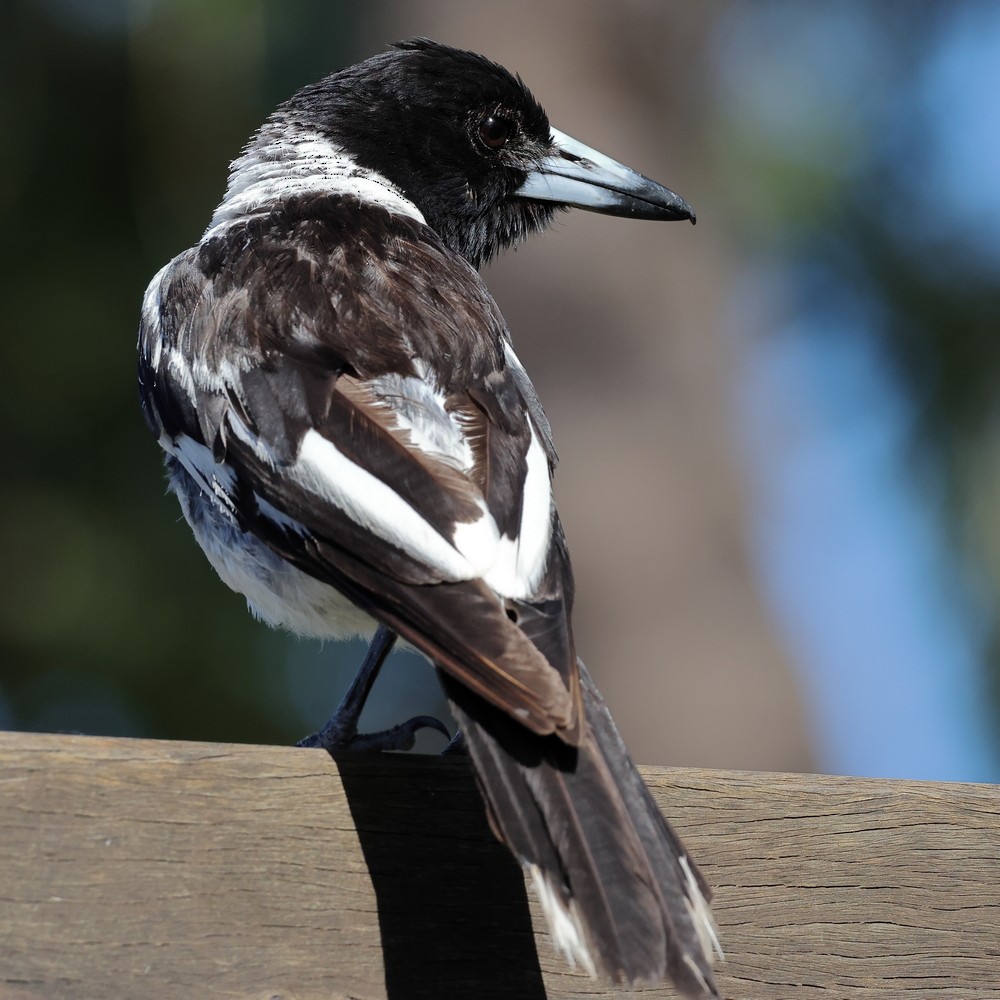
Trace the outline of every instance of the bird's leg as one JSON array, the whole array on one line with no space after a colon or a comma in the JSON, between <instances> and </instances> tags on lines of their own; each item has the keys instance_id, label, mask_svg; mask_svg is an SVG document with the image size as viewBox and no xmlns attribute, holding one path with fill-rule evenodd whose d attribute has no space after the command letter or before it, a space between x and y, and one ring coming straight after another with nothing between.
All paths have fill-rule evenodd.
<instances>
[{"instance_id":1,"label":"bird's leg","mask_svg":"<svg viewBox=\"0 0 1000 1000\"><path fill-rule=\"evenodd\" d=\"M336 752L363 752L413 749L416 733L423 728L432 728L442 733L447 738L451 736L443 723L433 717L419 716L381 732L362 734L357 729L359 718L380 670L396 640L396 634L381 623L377 629L360 669L337 709L321 730L297 742L299 747L322 747L332 754Z\"/></svg>"}]
</instances>

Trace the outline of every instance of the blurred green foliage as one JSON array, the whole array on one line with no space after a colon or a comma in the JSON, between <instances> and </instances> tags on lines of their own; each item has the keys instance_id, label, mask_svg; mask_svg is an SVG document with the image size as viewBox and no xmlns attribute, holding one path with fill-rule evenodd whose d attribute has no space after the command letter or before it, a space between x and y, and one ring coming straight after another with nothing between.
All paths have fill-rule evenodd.
<instances>
[{"instance_id":1,"label":"blurred green foliage","mask_svg":"<svg viewBox=\"0 0 1000 1000\"><path fill-rule=\"evenodd\" d=\"M117 734L287 742L307 724L289 701L281 666L292 640L252 623L241 598L222 587L191 540L173 497L167 497L159 452L139 416L134 376L137 315L145 285L162 264L197 238L224 188L227 164L268 111L292 90L349 57L352 20L349 4L215 3L28 2L4 6L0 69L0 121L6 138L0 153L0 208L3 220L0 362L6 375L0 406L6 470L0 497L0 540L4 569L0 588L0 721L9 726ZM329 648L324 658L349 665L359 650ZM314 725L332 708L319 693L310 708Z\"/></svg>"}]
</instances>

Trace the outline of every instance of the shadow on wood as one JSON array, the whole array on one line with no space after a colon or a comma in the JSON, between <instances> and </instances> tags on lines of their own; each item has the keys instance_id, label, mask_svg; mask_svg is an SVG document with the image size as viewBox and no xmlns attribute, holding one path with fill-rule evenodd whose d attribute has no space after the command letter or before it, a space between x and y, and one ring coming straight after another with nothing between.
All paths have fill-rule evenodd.
<instances>
[{"instance_id":1,"label":"shadow on wood","mask_svg":"<svg viewBox=\"0 0 1000 1000\"><path fill-rule=\"evenodd\" d=\"M521 871L507 850L491 836L467 760L456 760L448 768L447 781L428 773L426 761L394 757L390 766L376 758L340 757L337 766L376 897L385 968L385 984L388 1000L458 1000L519 997L525 1000L544 1000L546 995L538 960L525 885ZM427 789L425 800L414 802L414 780Z\"/></svg>"},{"instance_id":2,"label":"shadow on wood","mask_svg":"<svg viewBox=\"0 0 1000 1000\"><path fill-rule=\"evenodd\" d=\"M529 916L520 871L490 833L467 761L393 756L335 762L319 750L0 732L0 1000L348 1000L447 1000L509 997L556 1000L622 1000L628 993L569 969L553 947L535 899ZM640 771L708 877L728 959L718 972L723 996L738 1000L1000 1000L1000 787L990 786L644 767ZM644 1000L676 996L665 987L641 991Z\"/></svg>"}]
</instances>

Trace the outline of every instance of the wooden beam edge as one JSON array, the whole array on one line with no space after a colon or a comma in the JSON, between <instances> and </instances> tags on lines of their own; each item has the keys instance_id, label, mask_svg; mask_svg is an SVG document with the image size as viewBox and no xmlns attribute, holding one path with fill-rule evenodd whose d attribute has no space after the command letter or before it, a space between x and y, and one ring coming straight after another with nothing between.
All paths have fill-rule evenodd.
<instances>
[{"instance_id":1,"label":"wooden beam edge","mask_svg":"<svg viewBox=\"0 0 1000 1000\"><path fill-rule=\"evenodd\" d=\"M0 996L17 1000L100 996L189 997L195 985L203 996L271 998L504 996L609 997L622 994L563 968L513 863L488 833L467 761L394 755L334 762L321 751L277 747L0 732L0 941ZM643 776L716 890L715 908L728 958L719 975L725 995L735 997L1000 997L1000 787L985 785L643 766ZM667 988L642 992L647 997L672 996Z\"/></svg>"}]
</instances>

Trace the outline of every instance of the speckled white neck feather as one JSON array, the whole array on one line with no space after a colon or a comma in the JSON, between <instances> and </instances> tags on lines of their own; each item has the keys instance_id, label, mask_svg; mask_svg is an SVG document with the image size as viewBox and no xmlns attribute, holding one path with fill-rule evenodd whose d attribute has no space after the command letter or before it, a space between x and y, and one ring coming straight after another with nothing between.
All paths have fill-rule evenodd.
<instances>
[{"instance_id":1,"label":"speckled white neck feather","mask_svg":"<svg viewBox=\"0 0 1000 1000\"><path fill-rule=\"evenodd\" d=\"M211 221L203 239L218 235L234 222L265 213L285 199L308 194L338 194L354 196L360 200L412 218L422 223L426 221L419 209L382 175L360 166L341 148L317 133L287 130L276 125L259 136L231 166L227 190Z\"/></svg>"}]
</instances>

